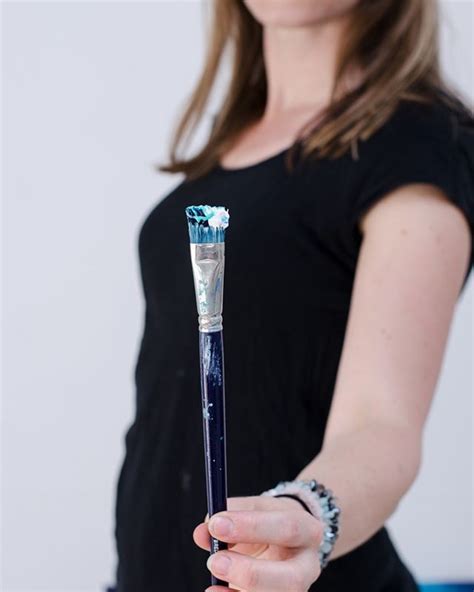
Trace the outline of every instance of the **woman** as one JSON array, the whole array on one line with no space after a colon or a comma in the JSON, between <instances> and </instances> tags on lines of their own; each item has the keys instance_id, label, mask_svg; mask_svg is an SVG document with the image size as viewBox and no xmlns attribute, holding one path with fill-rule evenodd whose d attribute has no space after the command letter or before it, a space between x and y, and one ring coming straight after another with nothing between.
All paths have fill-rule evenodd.
<instances>
[{"instance_id":1,"label":"woman","mask_svg":"<svg viewBox=\"0 0 474 592\"><path fill-rule=\"evenodd\" d=\"M136 368L137 416L126 437L127 451L119 482L117 503L118 587L119 592L196 591L208 587L211 572L235 589L248 592L319 591L409 592L418 589L383 526L415 479L420 464L422 432L434 390L456 301L472 266L472 237L474 220L473 121L466 108L443 86L437 66L436 7L432 0L216 0L207 63L175 135L170 163L162 169L186 177L148 216L140 231L139 250L146 307L144 332ZM229 511L205 521L206 498L203 463L196 313L184 207L197 202L228 206L232 222L226 240L225 336ZM332 489L339 505L338 539L330 545L327 567L320 560L327 523L303 504L304 496L282 497L261 494L282 481L306 481L313 479ZM193 158L178 157L177 151L201 117L227 46L233 47L233 69L228 91L204 148ZM229 544L229 550L217 552L206 565L210 533Z\"/></svg>"}]
</instances>

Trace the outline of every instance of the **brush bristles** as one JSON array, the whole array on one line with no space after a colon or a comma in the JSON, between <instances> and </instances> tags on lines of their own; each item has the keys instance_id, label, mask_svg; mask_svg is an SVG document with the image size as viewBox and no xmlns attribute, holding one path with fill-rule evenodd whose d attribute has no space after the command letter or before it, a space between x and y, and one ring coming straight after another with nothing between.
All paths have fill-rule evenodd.
<instances>
[{"instance_id":1,"label":"brush bristles","mask_svg":"<svg viewBox=\"0 0 474 592\"><path fill-rule=\"evenodd\" d=\"M222 243L225 239L225 230L228 226L229 222L229 212L225 207L217 206L199 205L201 206L188 206L185 211L187 216L190 242L195 244L208 243Z\"/></svg>"}]
</instances>

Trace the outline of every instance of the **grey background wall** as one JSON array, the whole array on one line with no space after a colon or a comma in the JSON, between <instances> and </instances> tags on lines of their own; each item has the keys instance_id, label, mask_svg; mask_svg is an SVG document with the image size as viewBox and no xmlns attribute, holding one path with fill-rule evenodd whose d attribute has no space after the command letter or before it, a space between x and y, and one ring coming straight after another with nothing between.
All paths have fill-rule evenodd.
<instances>
[{"instance_id":1,"label":"grey background wall","mask_svg":"<svg viewBox=\"0 0 474 592\"><path fill-rule=\"evenodd\" d=\"M151 164L163 157L174 118L203 60L202 6L193 1L134 2L3 2L3 82L2 87L3 155L2 297L3 301L2 480L2 590L98 590L112 579L114 567L113 528L114 487L123 453L123 434L133 415L133 371L142 325L143 302L140 290L136 245L139 226L152 206L179 180L154 173ZM473 492L472 333L473 290L472 281L459 305L427 430L423 469L414 487L389 522L401 552L418 576L425 579L473 577ZM474 7L470 1L443 1L443 65L449 77L472 99L474 95L472 34Z\"/></svg>"}]
</instances>

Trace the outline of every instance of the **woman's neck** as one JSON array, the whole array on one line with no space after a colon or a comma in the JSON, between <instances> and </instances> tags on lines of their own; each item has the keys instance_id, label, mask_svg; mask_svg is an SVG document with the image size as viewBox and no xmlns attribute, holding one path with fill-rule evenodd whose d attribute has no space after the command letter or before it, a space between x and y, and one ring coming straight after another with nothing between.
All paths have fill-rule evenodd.
<instances>
[{"instance_id":1,"label":"woman's neck","mask_svg":"<svg viewBox=\"0 0 474 592\"><path fill-rule=\"evenodd\" d=\"M267 103L263 119L269 120L283 113L303 110L324 108L330 101L334 87L341 43L348 20L343 17L323 23L306 27L290 27L286 28L265 26L263 37L263 46L268 88Z\"/></svg>"}]
</instances>

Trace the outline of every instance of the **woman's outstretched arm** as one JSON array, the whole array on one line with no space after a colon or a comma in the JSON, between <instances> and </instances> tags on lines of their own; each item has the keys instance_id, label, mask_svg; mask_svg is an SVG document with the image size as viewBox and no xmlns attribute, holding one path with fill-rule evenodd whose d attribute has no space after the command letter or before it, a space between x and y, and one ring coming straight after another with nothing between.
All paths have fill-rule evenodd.
<instances>
[{"instance_id":1,"label":"woman's outstretched arm","mask_svg":"<svg viewBox=\"0 0 474 592\"><path fill-rule=\"evenodd\" d=\"M300 473L299 478L315 478L331 488L338 497L342 510L342 531L334 549L333 558L346 553L366 540L384 524L416 477L420 463L423 428L438 378L454 308L468 265L470 250L470 230L463 213L434 187L425 185L410 185L402 188L381 199L366 213L360 224L364 237L359 256L347 328L322 452Z\"/></svg>"}]
</instances>

